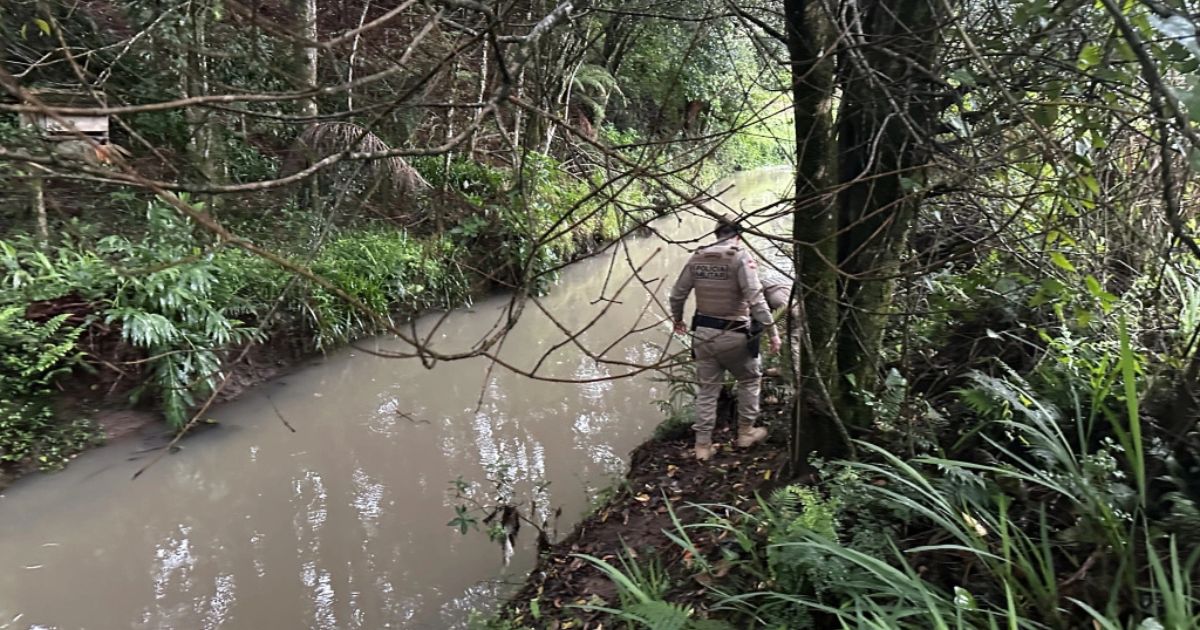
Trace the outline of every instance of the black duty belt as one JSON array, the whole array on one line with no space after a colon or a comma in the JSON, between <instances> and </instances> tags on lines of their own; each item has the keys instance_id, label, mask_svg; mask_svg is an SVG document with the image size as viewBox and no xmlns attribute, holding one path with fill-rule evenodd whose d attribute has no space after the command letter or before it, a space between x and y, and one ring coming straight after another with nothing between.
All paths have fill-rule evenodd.
<instances>
[{"instance_id":1,"label":"black duty belt","mask_svg":"<svg viewBox=\"0 0 1200 630\"><path fill-rule=\"evenodd\" d=\"M693 329L699 327L714 328L712 329L748 332L748 322L740 320L730 320L708 316L697 313L693 316L692 325Z\"/></svg>"},{"instance_id":2,"label":"black duty belt","mask_svg":"<svg viewBox=\"0 0 1200 630\"><path fill-rule=\"evenodd\" d=\"M708 316L697 313L693 315L692 330L702 327L728 331L741 332L747 336L747 349L750 356L755 359L759 356L760 342L760 336L764 328L762 324L752 319L748 322L740 320L730 320ZM695 359L695 351L693 345L692 356Z\"/></svg>"}]
</instances>

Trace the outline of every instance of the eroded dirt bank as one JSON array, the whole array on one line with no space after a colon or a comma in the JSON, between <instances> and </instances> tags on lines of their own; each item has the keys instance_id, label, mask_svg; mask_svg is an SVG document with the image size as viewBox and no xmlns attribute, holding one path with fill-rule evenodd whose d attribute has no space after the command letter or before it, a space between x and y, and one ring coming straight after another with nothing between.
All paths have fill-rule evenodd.
<instances>
[{"instance_id":1,"label":"eroded dirt bank","mask_svg":"<svg viewBox=\"0 0 1200 630\"><path fill-rule=\"evenodd\" d=\"M673 542L667 533L678 533L678 526L701 522L710 517L697 505L718 505L751 512L758 509L756 497L778 486L788 464L784 428L790 408L768 393L779 380L764 384L763 422L773 430L766 442L746 451L733 448L733 399L722 392L716 438L721 448L709 463L697 462L692 455L692 437L689 427L678 427L640 445L632 454L629 472L610 498L561 541L544 552L522 588L512 597L500 617L514 627L598 629L612 627L612 619L602 612L580 608L586 605L614 607L620 604L616 585L582 555L594 556L621 568L621 557L632 554L639 562L652 559L668 573L673 585L664 598L668 601L693 606L699 619L708 616L703 584L728 572L728 563L722 561L721 547L732 542L715 530L689 530L688 535L711 569L704 571L693 554Z\"/></svg>"}]
</instances>

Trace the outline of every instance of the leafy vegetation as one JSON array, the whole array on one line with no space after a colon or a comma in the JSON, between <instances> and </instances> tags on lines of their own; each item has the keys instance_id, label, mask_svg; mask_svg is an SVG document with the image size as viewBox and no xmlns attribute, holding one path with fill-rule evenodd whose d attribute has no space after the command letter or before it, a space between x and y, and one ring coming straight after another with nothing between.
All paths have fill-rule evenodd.
<instances>
[{"instance_id":1,"label":"leafy vegetation","mask_svg":"<svg viewBox=\"0 0 1200 630\"><path fill-rule=\"evenodd\" d=\"M62 466L73 454L97 441L97 436L89 421L82 419L66 423L57 422L52 405L53 383L56 377L69 370L81 358L75 343L83 329L67 324L69 316L64 313L43 322L25 320L22 308L13 306L0 307L0 461L9 464L32 462L45 470Z\"/></svg>"}]
</instances>

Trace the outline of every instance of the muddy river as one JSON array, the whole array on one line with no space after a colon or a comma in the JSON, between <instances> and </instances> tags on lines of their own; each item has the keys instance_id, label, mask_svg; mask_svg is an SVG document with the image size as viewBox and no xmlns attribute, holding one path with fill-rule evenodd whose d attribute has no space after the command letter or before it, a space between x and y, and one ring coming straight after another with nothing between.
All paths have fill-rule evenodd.
<instances>
[{"instance_id":1,"label":"muddy river","mask_svg":"<svg viewBox=\"0 0 1200 630\"><path fill-rule=\"evenodd\" d=\"M543 516L561 507L558 531L566 533L587 510L597 491L623 474L627 453L650 435L662 416L653 401L667 394L650 372L619 380L594 380L621 374L626 368L598 363L571 345L549 354L542 369L545 376L587 383L538 382L478 359L424 367L417 361L380 358L351 348L334 353L211 411L221 425L185 440L183 450L161 460L135 481L130 476L147 462L141 439L121 440L82 456L62 473L29 477L0 496L0 629L245 628L462 628L473 613L491 611L532 566L536 552L530 527L522 531L511 564L503 566L501 549L481 531L464 535L447 524L454 516L453 480L461 478L481 500L501 475L517 500L535 498ZM607 315L583 336L583 344L627 363L655 363L670 334L662 305L686 250L653 238L638 238L567 268L543 304L564 326L580 328L607 306ZM493 327L509 303L502 295L450 314L435 332L434 346L450 350L468 348ZM528 369L564 336L531 303L500 351L505 361ZM744 173L717 186L730 189L722 199L733 207L763 205L787 185L787 169ZM694 237L712 224L667 219L654 225L677 238ZM641 275L658 297L637 281L614 298L614 290L630 273L629 259L640 264L650 258ZM363 346L404 350L401 341L378 337ZM431 315L415 322L427 332L439 318Z\"/></svg>"}]
</instances>

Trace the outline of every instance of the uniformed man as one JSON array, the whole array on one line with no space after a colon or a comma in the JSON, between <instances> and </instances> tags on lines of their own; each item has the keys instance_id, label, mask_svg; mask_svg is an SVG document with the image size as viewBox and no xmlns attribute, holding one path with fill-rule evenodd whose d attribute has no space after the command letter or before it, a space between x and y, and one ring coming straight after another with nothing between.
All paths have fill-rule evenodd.
<instances>
[{"instance_id":1,"label":"uniformed man","mask_svg":"<svg viewBox=\"0 0 1200 630\"><path fill-rule=\"evenodd\" d=\"M688 296L694 289L696 293L696 311L692 321L693 349L699 386L695 404L695 455L698 460L707 460L713 455L712 432L715 425L717 401L726 369L736 377L738 390L738 423L737 446L747 448L767 437L767 429L753 426L758 417L761 380L761 367L757 349L760 340L752 321L768 332L772 353L779 350L780 342L764 297L755 262L740 241L741 227L735 222L727 218L720 221L714 233L717 242L697 250L688 261L674 286L670 296L670 307L676 333L683 335L689 331L683 320L683 309Z\"/></svg>"},{"instance_id":2,"label":"uniformed man","mask_svg":"<svg viewBox=\"0 0 1200 630\"><path fill-rule=\"evenodd\" d=\"M784 307L789 303L792 286L792 280L783 273L770 264L762 264L759 269L759 276L765 299L770 310L774 312Z\"/></svg>"}]
</instances>

